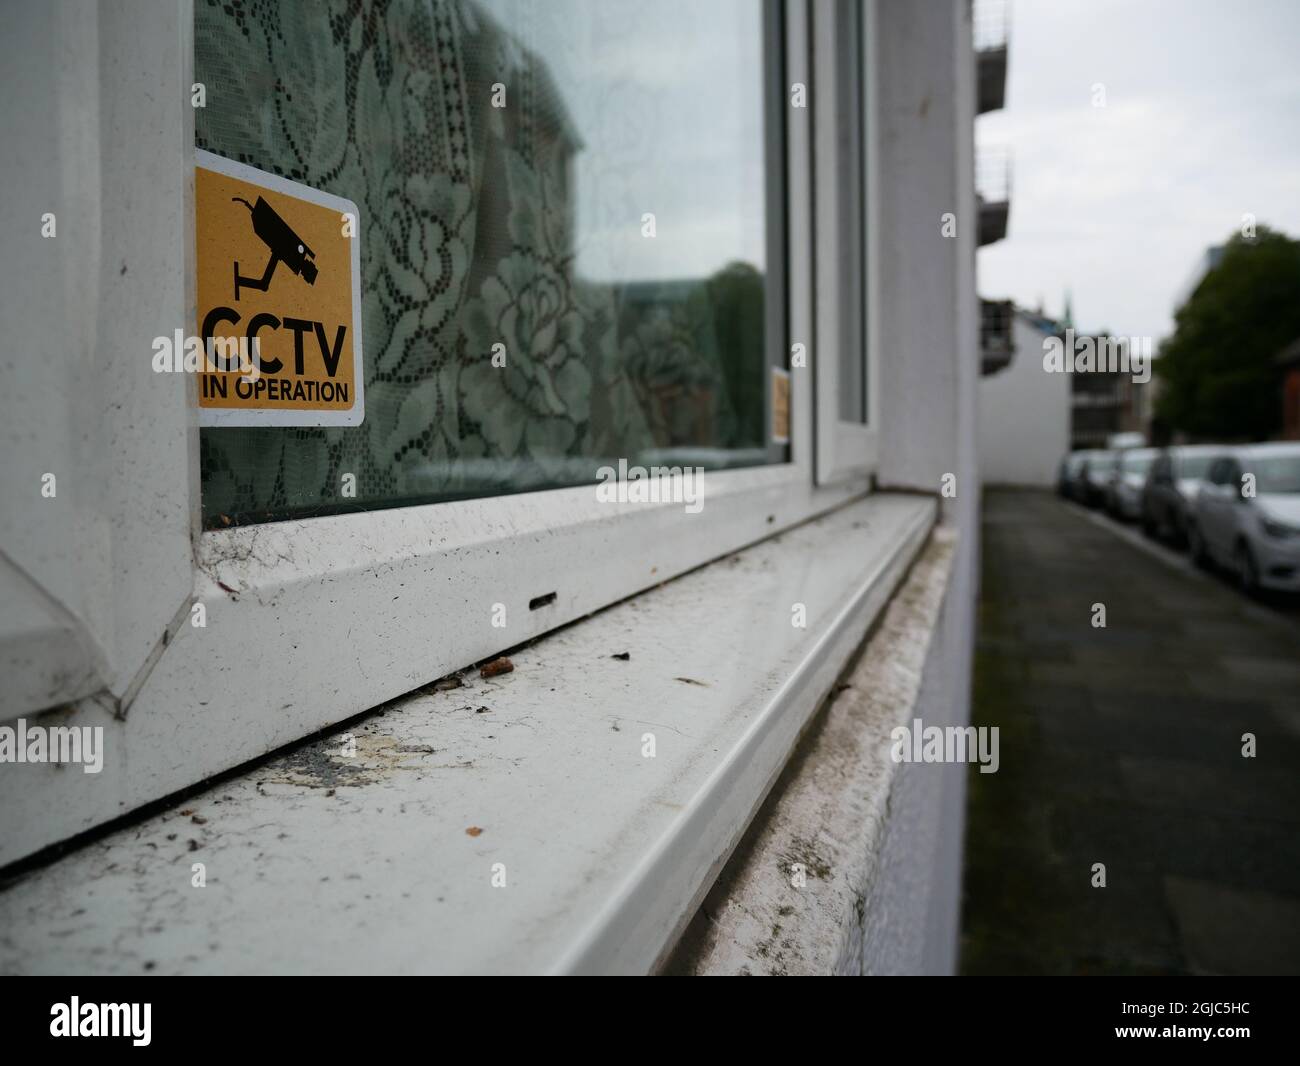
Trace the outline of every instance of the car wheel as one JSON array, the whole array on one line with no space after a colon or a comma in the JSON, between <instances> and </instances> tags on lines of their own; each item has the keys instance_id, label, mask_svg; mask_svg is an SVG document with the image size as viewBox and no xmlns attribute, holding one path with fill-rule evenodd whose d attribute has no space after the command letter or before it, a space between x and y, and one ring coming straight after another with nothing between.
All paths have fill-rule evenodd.
<instances>
[{"instance_id":1,"label":"car wheel","mask_svg":"<svg viewBox=\"0 0 1300 1066\"><path fill-rule=\"evenodd\" d=\"M1204 569L1209 569L1210 560L1204 539L1198 527L1194 523L1188 522L1186 529L1186 534L1189 553L1191 560L1195 565Z\"/></svg>"},{"instance_id":2,"label":"car wheel","mask_svg":"<svg viewBox=\"0 0 1300 1066\"><path fill-rule=\"evenodd\" d=\"M1257 596L1260 591L1258 567L1249 546L1245 541L1240 541L1237 546L1234 556L1235 569L1238 581L1243 591L1250 596Z\"/></svg>"},{"instance_id":3,"label":"car wheel","mask_svg":"<svg viewBox=\"0 0 1300 1066\"><path fill-rule=\"evenodd\" d=\"M1144 508L1142 514L1142 528L1144 535L1153 540L1159 539L1159 528L1158 524L1148 511Z\"/></svg>"}]
</instances>

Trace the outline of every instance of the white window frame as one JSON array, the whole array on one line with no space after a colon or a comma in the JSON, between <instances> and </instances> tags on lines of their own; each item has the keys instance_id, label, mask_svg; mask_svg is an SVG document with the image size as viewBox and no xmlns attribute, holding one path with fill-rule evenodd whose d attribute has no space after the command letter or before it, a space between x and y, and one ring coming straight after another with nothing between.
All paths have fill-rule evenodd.
<instances>
[{"instance_id":1,"label":"white window frame","mask_svg":"<svg viewBox=\"0 0 1300 1066\"><path fill-rule=\"evenodd\" d=\"M7 462L0 464L0 490L7 502L0 528L0 676L0 719L6 720L82 698L118 715L140 688L187 609L193 582L198 439L192 424L192 380L151 372L151 340L185 321L186 279L192 272L192 175L184 156L194 132L188 89L188 5L87 5L66 1L13 7L5 12L6 144L21 145L0 162L5 188L5 229L13 239L0 290L7 341L0 367L0 430ZM55 215L55 237L41 237L42 217ZM44 474L54 474L54 498L40 494Z\"/></svg>"},{"instance_id":2,"label":"white window frame","mask_svg":"<svg viewBox=\"0 0 1300 1066\"><path fill-rule=\"evenodd\" d=\"M786 120L786 272L787 338L822 337L816 391L805 368L791 369L791 462L708 474L703 512L687 515L681 505L600 504L593 485L200 532L196 391L188 377L151 372L149 339L192 327L196 305L193 238L193 10L189 0L172 7L109 6L98 13L103 56L98 85L112 115L144 94L168 98L155 125L123 120L100 135L99 150L125 168L136 208L105 195L99 205L105 233L120 234L137 281L152 285L157 300L119 323L103 322L95 354L102 376L130 399L134 420L105 429L105 465L136 455L172 457L124 480L111 524L114 545L138 543L142 560L183 550L188 573L179 587L172 565L158 582L136 579L139 618L148 620L154 638L134 670L122 671L112 704L121 721L107 739L103 775L0 773L0 806L15 820L36 818L48 844L243 763L844 503L868 491L875 458L875 428L835 426L833 478L818 476L815 409L838 412L822 371L836 365L826 330L827 297L814 304L813 255L821 256L834 226L819 196L814 227L812 148L832 95L814 89L809 109L787 108ZM809 47L823 5L785 4L784 87L822 77ZM122 581L110 554L85 561L85 580ZM70 724L104 724L102 704L83 699L70 711ZM110 279L123 256L117 247L98 249L99 277ZM157 221L133 236L128 231L160 203ZM495 603L506 605L507 628L491 625ZM191 607L203 603L207 627L191 626ZM165 523L154 523L153 501L169 501ZM87 168L93 159L74 155L63 166ZM530 610L530 602L553 595L546 605Z\"/></svg>"},{"instance_id":3,"label":"white window frame","mask_svg":"<svg viewBox=\"0 0 1300 1066\"><path fill-rule=\"evenodd\" d=\"M853 100L842 89L847 72L842 65L843 55L837 45L850 33L845 0L812 4L812 43L817 56L813 92L817 135L815 165L817 310L814 364L817 396L816 478L823 486L860 477L874 469L878 458L879 376L876 372L879 324L877 233L878 157L875 140L878 123L873 121L874 85L878 64L873 61L876 0L862 0L858 28L861 36L854 54L861 62L862 99ZM861 354L867 389L865 422L844 421L838 413L841 388L840 358L845 346L854 342L842 328L843 296L859 279L855 278L858 251L850 242L859 241L866 278L862 297L866 309L865 350ZM841 222L848 207L851 218L855 205L844 205L840 177L849 166L841 133L846 124L860 126L863 190L856 209L861 225L855 235Z\"/></svg>"}]
</instances>

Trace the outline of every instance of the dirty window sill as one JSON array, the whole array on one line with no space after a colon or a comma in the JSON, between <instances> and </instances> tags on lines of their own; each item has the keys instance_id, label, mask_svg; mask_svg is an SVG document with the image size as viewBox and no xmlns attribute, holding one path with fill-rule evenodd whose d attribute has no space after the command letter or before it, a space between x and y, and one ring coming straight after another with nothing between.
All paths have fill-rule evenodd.
<instances>
[{"instance_id":1,"label":"dirty window sill","mask_svg":"<svg viewBox=\"0 0 1300 1066\"><path fill-rule=\"evenodd\" d=\"M936 519L930 497L877 493L608 609L517 651L513 672L486 679L467 672L460 688L428 688L309 742L18 878L0 894L0 923L13 932L0 947L0 969L11 972L162 973L505 972L647 972L670 950L788 757L801 731L901 579ZM793 625L802 603L807 627ZM200 862L206 886L194 886Z\"/></svg>"}]
</instances>

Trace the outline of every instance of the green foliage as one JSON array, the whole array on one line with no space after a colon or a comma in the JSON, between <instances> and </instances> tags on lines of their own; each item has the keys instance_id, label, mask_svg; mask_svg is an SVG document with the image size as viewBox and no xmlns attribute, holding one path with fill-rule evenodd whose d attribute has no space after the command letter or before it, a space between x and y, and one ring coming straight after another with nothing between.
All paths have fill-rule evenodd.
<instances>
[{"instance_id":1,"label":"green foliage","mask_svg":"<svg viewBox=\"0 0 1300 1066\"><path fill-rule=\"evenodd\" d=\"M1254 240L1235 236L1227 243L1220 265L1209 273L1175 316L1175 333L1163 346L1154 366L1163 383L1155 414L1162 422L1193 437L1227 440L1266 439L1278 430L1281 418L1280 375L1274 360L1281 349L1300 335L1300 242L1261 225Z\"/></svg>"},{"instance_id":2,"label":"green foliage","mask_svg":"<svg viewBox=\"0 0 1300 1066\"><path fill-rule=\"evenodd\" d=\"M765 391L769 380L766 362L765 331L765 294L763 274L750 263L732 262L709 278L707 284L708 294L715 310L716 335L726 387L736 416L735 430L723 443L729 447L762 447L765 442Z\"/></svg>"}]
</instances>

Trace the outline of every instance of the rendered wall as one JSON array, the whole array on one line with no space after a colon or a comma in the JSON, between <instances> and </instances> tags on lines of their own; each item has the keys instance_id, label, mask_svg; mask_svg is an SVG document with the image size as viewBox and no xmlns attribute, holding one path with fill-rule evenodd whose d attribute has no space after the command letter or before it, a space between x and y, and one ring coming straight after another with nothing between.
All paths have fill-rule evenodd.
<instances>
[{"instance_id":1,"label":"rendered wall","mask_svg":"<svg viewBox=\"0 0 1300 1066\"><path fill-rule=\"evenodd\" d=\"M926 664L915 714L928 726L969 722L979 498L977 453L978 309L975 280L976 219L974 172L975 65L969 4L964 0L921 3L881 0L877 17L882 132L880 154L884 343L880 358L887 402L882 413L881 482L931 491L941 490L943 473L956 473L956 497L944 500L944 521L960 533L952 574ZM867 901L862 970L867 973L946 973L956 970L966 766L914 765L899 768L871 897ZM956 215L956 238L942 237L942 215Z\"/></svg>"},{"instance_id":2,"label":"rendered wall","mask_svg":"<svg viewBox=\"0 0 1300 1066\"><path fill-rule=\"evenodd\" d=\"M1070 376L1045 372L1042 363L1044 334L1017 313L1013 328L1014 354L1011 364L1000 372L981 379L978 388L980 480L985 484L997 484L1047 487L1054 486L1060 459L1070 448Z\"/></svg>"}]
</instances>

